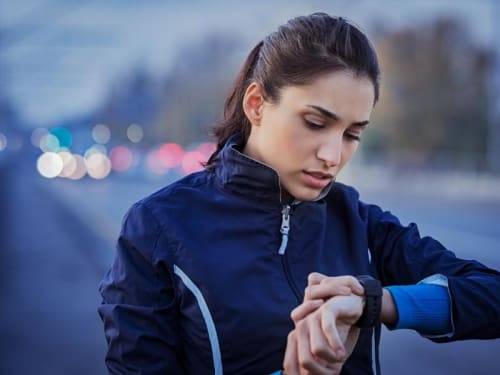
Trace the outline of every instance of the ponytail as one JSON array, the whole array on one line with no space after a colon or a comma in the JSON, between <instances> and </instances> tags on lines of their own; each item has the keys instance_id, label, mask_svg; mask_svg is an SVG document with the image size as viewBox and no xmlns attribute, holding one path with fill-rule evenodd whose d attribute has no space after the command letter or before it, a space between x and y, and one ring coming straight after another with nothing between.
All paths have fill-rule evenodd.
<instances>
[{"instance_id":1,"label":"ponytail","mask_svg":"<svg viewBox=\"0 0 500 375\"><path fill-rule=\"evenodd\" d=\"M254 71L259 59L259 55L264 41L261 41L252 49L234 81L232 88L225 102L224 116L223 120L212 129L212 136L217 140L216 149L207 162L206 168L211 169L217 159L219 153L229 138L233 135L239 133L243 135L245 143L249 136L251 125L243 110L242 104L245 93L248 86L251 82L254 76Z\"/></svg>"}]
</instances>

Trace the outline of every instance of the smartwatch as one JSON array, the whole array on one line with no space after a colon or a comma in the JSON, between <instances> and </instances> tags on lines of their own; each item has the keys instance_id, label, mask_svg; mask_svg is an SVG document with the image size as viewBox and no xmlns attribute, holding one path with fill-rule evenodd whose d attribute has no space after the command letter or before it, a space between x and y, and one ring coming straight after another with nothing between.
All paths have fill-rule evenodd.
<instances>
[{"instance_id":1,"label":"smartwatch","mask_svg":"<svg viewBox=\"0 0 500 375\"><path fill-rule=\"evenodd\" d=\"M382 302L382 287L380 281L368 275L355 276L363 287L365 292L365 305L361 316L355 324L355 326L362 328L368 328L376 326L380 321Z\"/></svg>"}]
</instances>

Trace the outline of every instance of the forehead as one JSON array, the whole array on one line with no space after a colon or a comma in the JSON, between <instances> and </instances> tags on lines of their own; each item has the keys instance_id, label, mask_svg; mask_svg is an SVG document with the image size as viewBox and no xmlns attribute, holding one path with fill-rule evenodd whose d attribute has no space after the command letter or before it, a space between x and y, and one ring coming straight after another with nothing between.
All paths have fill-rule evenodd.
<instances>
[{"instance_id":1,"label":"forehead","mask_svg":"<svg viewBox=\"0 0 500 375\"><path fill-rule=\"evenodd\" d=\"M339 117L356 118L362 121L367 120L370 115L373 108L375 92L373 84L370 79L364 76L360 76L348 71L338 71L323 74L314 79L309 84L284 87L281 91L281 103L286 106L290 105L304 107L312 105L320 106L332 112L336 113Z\"/></svg>"}]
</instances>

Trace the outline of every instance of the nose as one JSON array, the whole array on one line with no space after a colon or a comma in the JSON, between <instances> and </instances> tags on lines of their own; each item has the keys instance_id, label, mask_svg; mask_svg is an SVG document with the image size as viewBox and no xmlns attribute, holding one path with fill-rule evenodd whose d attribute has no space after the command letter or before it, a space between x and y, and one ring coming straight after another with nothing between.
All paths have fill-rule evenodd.
<instances>
[{"instance_id":1,"label":"nose","mask_svg":"<svg viewBox=\"0 0 500 375\"><path fill-rule=\"evenodd\" d=\"M324 139L324 142L320 146L317 152L317 157L325 163L327 167L331 168L336 166L340 164L341 160L342 150L342 135L333 135L335 136L330 136Z\"/></svg>"}]
</instances>

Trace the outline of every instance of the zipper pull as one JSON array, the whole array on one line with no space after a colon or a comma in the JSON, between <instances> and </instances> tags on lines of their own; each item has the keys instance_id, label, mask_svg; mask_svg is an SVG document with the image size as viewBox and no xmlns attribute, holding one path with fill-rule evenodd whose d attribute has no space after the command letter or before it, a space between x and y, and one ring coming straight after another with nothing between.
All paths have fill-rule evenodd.
<instances>
[{"instance_id":1,"label":"zipper pull","mask_svg":"<svg viewBox=\"0 0 500 375\"><path fill-rule=\"evenodd\" d=\"M284 255L287 245L290 227L289 225L290 223L290 209L291 209L290 205L286 205L283 207L282 214L282 218L281 227L280 231L282 235L281 244L279 249L278 252L280 255Z\"/></svg>"}]
</instances>

